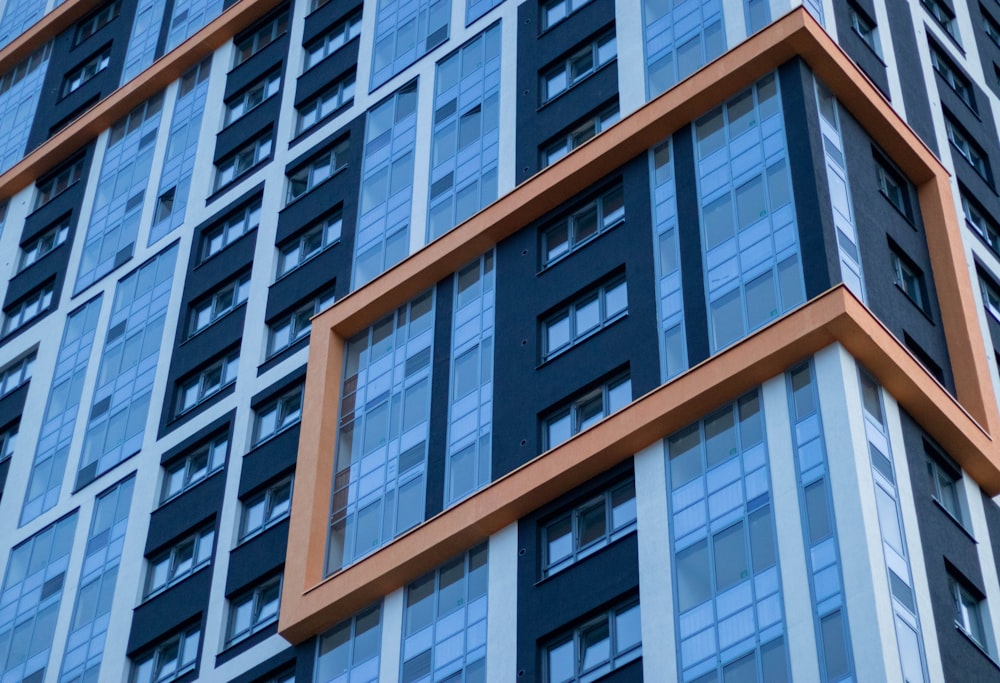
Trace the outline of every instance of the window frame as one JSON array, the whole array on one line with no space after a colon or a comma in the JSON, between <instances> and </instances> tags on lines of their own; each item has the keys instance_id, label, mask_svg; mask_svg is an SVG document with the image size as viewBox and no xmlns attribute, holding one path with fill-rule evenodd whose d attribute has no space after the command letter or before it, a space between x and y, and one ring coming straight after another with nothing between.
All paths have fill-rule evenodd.
<instances>
[{"instance_id":1,"label":"window frame","mask_svg":"<svg viewBox=\"0 0 1000 683\"><path fill-rule=\"evenodd\" d=\"M172 635L155 644L141 656L133 659L130 668L129 683L166 683L177 679L192 671L196 671L202 642L202 636L200 625L195 625ZM166 677L154 674L160 669L161 664L160 657L163 652L168 652L176 646L176 669ZM140 678L140 668L148 662L152 662L152 672L155 677ZM195 638L194 647L195 651L192 655L187 652L191 638Z\"/></svg>"},{"instance_id":2,"label":"window frame","mask_svg":"<svg viewBox=\"0 0 1000 683\"><path fill-rule=\"evenodd\" d=\"M629 371L613 374L609 379L568 401L563 405L547 413L542 421L542 453L560 445L586 429L609 416L634 400L631 389L631 379ZM569 436L557 442L553 442L552 428L567 417L570 422ZM624 387L628 387L628 401L621 406L612 406L610 400L611 392ZM581 420L581 411L594 401L599 396L601 400L601 412Z\"/></svg>"},{"instance_id":3,"label":"window frame","mask_svg":"<svg viewBox=\"0 0 1000 683\"><path fill-rule=\"evenodd\" d=\"M224 433L206 441L187 452L183 457L177 458L162 466L163 474L160 489L159 505L162 505L178 497L206 479L216 472L224 468L228 456L230 441L228 433ZM180 472L181 481L180 486L171 492L172 476ZM195 467L195 463L203 454L205 458L205 465Z\"/></svg>"},{"instance_id":4,"label":"window frame","mask_svg":"<svg viewBox=\"0 0 1000 683\"><path fill-rule=\"evenodd\" d=\"M176 407L175 418L188 413L212 397L236 382L237 370L240 358L240 352L237 348L205 366L185 379L177 383L176 396ZM206 378L217 371L219 375L219 380L210 384L206 384ZM196 391L195 400L188 404L185 400L191 391Z\"/></svg>"},{"instance_id":5,"label":"window frame","mask_svg":"<svg viewBox=\"0 0 1000 683\"><path fill-rule=\"evenodd\" d=\"M328 31L303 46L302 69L303 73L314 67L322 61L336 52L359 35L361 31L362 14L359 10L343 18ZM322 0L323 4L313 7L312 12L330 0ZM314 5L317 0L313 0Z\"/></svg>"},{"instance_id":6,"label":"window frame","mask_svg":"<svg viewBox=\"0 0 1000 683\"><path fill-rule=\"evenodd\" d=\"M290 348L300 341L309 337L311 329L311 318L333 304L336 300L335 289L331 287L319 293L310 300L272 322L267 324L267 338L265 348L266 358L270 359ZM276 346L276 336L279 329L289 326L288 339L282 346Z\"/></svg>"},{"instance_id":7,"label":"window frame","mask_svg":"<svg viewBox=\"0 0 1000 683\"><path fill-rule=\"evenodd\" d=\"M595 680L634 661L642 656L641 629L639 633L639 641L620 651L617 642L619 635L616 626L617 618L637 608L642 617L639 596L629 596L628 598L579 623L550 640L544 647L542 661L542 679L547 683L554 683L552 668L552 658L553 652L571 643L572 651L573 673L571 678L560 678L557 682L571 681L578 682ZM607 640L608 657L587 667L586 656L587 652L582 646L586 634L595 629L601 630L602 623L606 629L607 636L597 643Z\"/></svg>"},{"instance_id":8,"label":"window frame","mask_svg":"<svg viewBox=\"0 0 1000 683\"><path fill-rule=\"evenodd\" d=\"M961 42L955 24L955 16L952 10L938 0L920 0L920 4L942 30L960 46Z\"/></svg>"},{"instance_id":9,"label":"window frame","mask_svg":"<svg viewBox=\"0 0 1000 683\"><path fill-rule=\"evenodd\" d=\"M213 184L213 193L217 193L241 180L249 174L258 166L272 157L274 149L274 138L273 133L269 127L266 132L256 137L224 158L215 163L215 174Z\"/></svg>"},{"instance_id":10,"label":"window frame","mask_svg":"<svg viewBox=\"0 0 1000 683\"><path fill-rule=\"evenodd\" d=\"M330 117L348 107L353 103L356 84L356 71L350 71L331 81L328 86L296 107L296 115L294 136L300 136L318 126ZM326 106L332 103L332 108L326 111ZM307 116L312 119L306 122Z\"/></svg>"},{"instance_id":11,"label":"window frame","mask_svg":"<svg viewBox=\"0 0 1000 683\"><path fill-rule=\"evenodd\" d=\"M890 260L895 286L902 291L911 302L927 315L930 315L930 302L924 274L922 270L900 249L895 244L889 243Z\"/></svg>"},{"instance_id":12,"label":"window frame","mask_svg":"<svg viewBox=\"0 0 1000 683\"><path fill-rule=\"evenodd\" d=\"M53 223L43 232L32 238L30 242L21 245L17 268L18 274L39 261L67 241L70 231L71 215L66 215Z\"/></svg>"},{"instance_id":13,"label":"window frame","mask_svg":"<svg viewBox=\"0 0 1000 683\"><path fill-rule=\"evenodd\" d=\"M880 36L877 24L873 18L868 15L865 11L849 0L847 4L848 9L849 21L852 29L880 60L883 59Z\"/></svg>"},{"instance_id":14,"label":"window frame","mask_svg":"<svg viewBox=\"0 0 1000 683\"><path fill-rule=\"evenodd\" d=\"M253 431L251 442L251 449L273 438L301 421L301 417L304 399L304 384L300 383L290 389L284 391L277 397L253 409L254 414ZM261 430L265 415L269 414L273 410L275 415L274 427L265 433ZM291 399L295 401L296 407L289 409Z\"/></svg>"},{"instance_id":15,"label":"window frame","mask_svg":"<svg viewBox=\"0 0 1000 683\"><path fill-rule=\"evenodd\" d=\"M296 236L278 245L278 255L276 261L276 279L282 278L305 264L327 249L340 242L342 237L343 223L342 203L337 205L334 211L312 223L306 229ZM308 252L304 251L309 239L317 234L321 236L318 247ZM293 265L288 265L286 259L293 253L298 253L297 260Z\"/></svg>"},{"instance_id":16,"label":"window frame","mask_svg":"<svg viewBox=\"0 0 1000 683\"><path fill-rule=\"evenodd\" d=\"M280 93L282 85L282 75L280 67L268 72L252 82L245 88L235 95L227 99L223 104L223 127L227 127L238 121L273 97Z\"/></svg>"},{"instance_id":17,"label":"window frame","mask_svg":"<svg viewBox=\"0 0 1000 683\"><path fill-rule=\"evenodd\" d=\"M36 351L33 350L0 367L0 397L8 395L31 380L33 366L36 359Z\"/></svg>"},{"instance_id":18,"label":"window frame","mask_svg":"<svg viewBox=\"0 0 1000 683\"><path fill-rule=\"evenodd\" d=\"M978 116L978 108L976 102L974 89L971 81L945 52L945 51L930 39L929 44L932 68L939 77L946 82L953 92Z\"/></svg>"},{"instance_id":19,"label":"window frame","mask_svg":"<svg viewBox=\"0 0 1000 683\"><path fill-rule=\"evenodd\" d=\"M569 129L551 138L539 147L540 167L545 168L555 163L588 141L606 130L620 120L620 108L616 100L612 105L604 108L576 123Z\"/></svg>"},{"instance_id":20,"label":"window frame","mask_svg":"<svg viewBox=\"0 0 1000 683\"><path fill-rule=\"evenodd\" d=\"M82 155L68 163L57 172L50 175L40 184L36 182L34 199L32 211L36 211L66 191L82 178L85 159Z\"/></svg>"},{"instance_id":21,"label":"window frame","mask_svg":"<svg viewBox=\"0 0 1000 683\"><path fill-rule=\"evenodd\" d=\"M969 164L978 175L988 184L992 187L992 176L991 167L987 153L981 148L961 125L952 117L948 111L944 110L945 131L950 144Z\"/></svg>"},{"instance_id":22,"label":"window frame","mask_svg":"<svg viewBox=\"0 0 1000 683\"><path fill-rule=\"evenodd\" d=\"M981 597L982 593L975 592L971 585L955 571L948 567L948 587L954 607L953 615L955 627L984 651L989 654L991 650L988 646L986 624L989 615L982 613L988 609L985 597Z\"/></svg>"},{"instance_id":23,"label":"window frame","mask_svg":"<svg viewBox=\"0 0 1000 683\"><path fill-rule=\"evenodd\" d=\"M291 172L286 174L286 206L291 204L306 195L322 183L341 172L347 167L350 150L350 137L344 137L336 142L327 149L295 167ZM325 168L325 176L319 172Z\"/></svg>"},{"instance_id":24,"label":"window frame","mask_svg":"<svg viewBox=\"0 0 1000 683\"><path fill-rule=\"evenodd\" d=\"M542 34L555 26L564 21L584 6L590 3L592 0L550 0L546 2L539 3L539 22ZM553 20L549 18L549 13L560 6L565 6L564 12L557 18Z\"/></svg>"},{"instance_id":25,"label":"window frame","mask_svg":"<svg viewBox=\"0 0 1000 683\"><path fill-rule=\"evenodd\" d=\"M876 153L874 158L876 169L877 184L879 191L887 200L908 222L913 223L914 219L910 194L910 183L880 154Z\"/></svg>"},{"instance_id":26,"label":"window frame","mask_svg":"<svg viewBox=\"0 0 1000 683\"><path fill-rule=\"evenodd\" d=\"M109 67L111 62L111 44L109 43L93 54L85 61L72 69L64 75L60 89L60 97L64 98L77 91L84 85Z\"/></svg>"},{"instance_id":27,"label":"window frame","mask_svg":"<svg viewBox=\"0 0 1000 683\"><path fill-rule=\"evenodd\" d=\"M246 639L277 622L279 613L282 581L283 575L279 574L265 579L253 587L235 595L228 600L225 640L225 647L229 647ZM239 611L246 603L250 604L251 611L250 615L251 619L250 624L238 632L234 632ZM273 599L265 603L260 602L262 595L266 595L268 591L274 591ZM271 613L262 616L262 609L270 607Z\"/></svg>"},{"instance_id":28,"label":"window frame","mask_svg":"<svg viewBox=\"0 0 1000 683\"><path fill-rule=\"evenodd\" d=\"M188 534L173 541L170 546L146 558L142 597L143 601L162 593L171 587L181 582L212 562L215 548L215 529L214 522L203 526ZM161 566L165 566L165 580L156 584L156 569ZM190 545L190 558L186 560L179 554ZM181 565L186 562L191 563L182 569L178 569L178 561ZM204 543L208 544L207 552L204 549Z\"/></svg>"},{"instance_id":29,"label":"window frame","mask_svg":"<svg viewBox=\"0 0 1000 683\"><path fill-rule=\"evenodd\" d=\"M583 44L539 71L539 83L540 105L545 105L571 89L576 85L603 68L617 60L617 49L616 26L613 24ZM586 58L590 58L590 66L574 76L575 64ZM554 92L550 91L551 84L562 75L564 80L562 87ZM614 51L602 60L601 56L608 47Z\"/></svg>"},{"instance_id":30,"label":"window frame","mask_svg":"<svg viewBox=\"0 0 1000 683\"><path fill-rule=\"evenodd\" d=\"M247 203L241 208L234 211L216 225L208 230L203 231L200 237L201 245L199 252L199 265L223 250L238 239L259 227L262 211L262 196L258 195L255 199ZM219 246L213 249L213 243L220 237ZM239 226L241 226L238 233L233 229Z\"/></svg>"},{"instance_id":31,"label":"window frame","mask_svg":"<svg viewBox=\"0 0 1000 683\"><path fill-rule=\"evenodd\" d=\"M925 443L925 451L926 469L931 489L931 496L935 503L949 515L960 526L965 530L966 506L963 488L963 477L960 471L956 472L950 465L946 465L940 454Z\"/></svg>"},{"instance_id":32,"label":"window frame","mask_svg":"<svg viewBox=\"0 0 1000 683\"><path fill-rule=\"evenodd\" d=\"M35 321L49 313L55 308L55 292L54 281L50 281L17 300L3 310L3 320L0 329L0 337L5 337L27 327Z\"/></svg>"},{"instance_id":33,"label":"window frame","mask_svg":"<svg viewBox=\"0 0 1000 683\"><path fill-rule=\"evenodd\" d=\"M990 248L993 252L1000 256L1000 227L993 220L986 211L982 210L974 199L960 185L960 201L963 212L963 216L968 227L982 239Z\"/></svg>"},{"instance_id":34,"label":"window frame","mask_svg":"<svg viewBox=\"0 0 1000 683\"><path fill-rule=\"evenodd\" d=\"M601 192L597 197L578 207L560 219L545 226L539 233L541 265L540 270L544 270L563 260L601 235L624 223L626 219L624 195L624 184L620 181ZM592 210L596 212L596 231L581 238L576 236L579 231L577 227L581 220ZM550 249L551 236L556 234L565 227L567 235L567 248L550 257ZM615 194L621 194L617 204L612 204L613 210L609 212L606 205Z\"/></svg>"},{"instance_id":35,"label":"window frame","mask_svg":"<svg viewBox=\"0 0 1000 683\"><path fill-rule=\"evenodd\" d=\"M291 509L291 501L294 490L294 474L288 474L261 489L241 502L241 508L237 542L242 543L272 527L288 517ZM250 527L248 517L249 511L259 504L263 504L263 513L260 524ZM277 505L273 499L276 495L284 498L278 498ZM275 513L275 508L280 511ZM287 486L287 492L283 490Z\"/></svg>"},{"instance_id":36,"label":"window frame","mask_svg":"<svg viewBox=\"0 0 1000 683\"><path fill-rule=\"evenodd\" d=\"M209 295L196 300L188 306L188 316L187 333L185 339L189 339L206 329L223 317L234 311L248 300L251 284L251 273L246 272L216 286ZM207 317L202 323L202 316L207 312Z\"/></svg>"},{"instance_id":37,"label":"window frame","mask_svg":"<svg viewBox=\"0 0 1000 683\"><path fill-rule=\"evenodd\" d=\"M74 35L73 45L78 46L116 19L120 14L122 0L113 0L97 10L93 12L77 23Z\"/></svg>"},{"instance_id":38,"label":"window frame","mask_svg":"<svg viewBox=\"0 0 1000 683\"><path fill-rule=\"evenodd\" d=\"M634 531L636 527L635 505L636 501L634 474L628 478L609 485L601 492L589 497L569 510L549 520L542 525L539 534L541 546L540 560L541 566L540 575L544 579L564 570ZM602 505L604 514L604 532L599 536L581 544L581 518L584 514L595 510L597 505ZM565 525L568 520L570 552L555 559L550 556L552 541L567 535L553 536L553 528ZM620 501L618 505L631 503L633 508L631 517L618 526L614 525L615 495L630 490L631 496Z\"/></svg>"},{"instance_id":39,"label":"window frame","mask_svg":"<svg viewBox=\"0 0 1000 683\"><path fill-rule=\"evenodd\" d=\"M545 317L540 323L542 358L543 363L555 358L592 336L628 315L628 293L627 280L623 272L613 276L595 287L588 288L583 294L578 296L568 305ZM596 324L584 330L578 329L580 310L595 302L598 307ZM557 325L561 325L564 321L569 324L565 341L554 348L549 348L551 330ZM613 311L608 310L608 301L612 294L617 294L620 287L624 288L624 308Z\"/></svg>"},{"instance_id":40,"label":"window frame","mask_svg":"<svg viewBox=\"0 0 1000 683\"><path fill-rule=\"evenodd\" d=\"M232 70L246 62L273 42L287 33L289 22L289 11L285 9L240 38L233 40L233 55Z\"/></svg>"}]
</instances>

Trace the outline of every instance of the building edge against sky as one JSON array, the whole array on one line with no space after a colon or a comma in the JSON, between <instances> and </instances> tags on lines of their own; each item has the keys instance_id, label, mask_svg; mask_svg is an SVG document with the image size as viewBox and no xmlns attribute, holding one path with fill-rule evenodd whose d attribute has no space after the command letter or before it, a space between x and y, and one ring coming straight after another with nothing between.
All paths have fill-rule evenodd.
<instances>
[{"instance_id":1,"label":"building edge against sky","mask_svg":"<svg viewBox=\"0 0 1000 683\"><path fill-rule=\"evenodd\" d=\"M50 1L7 0L0 9L0 247L6 271L0 335L0 681L56 681L709 681L1000 680L1000 468L997 360L1000 341L1000 206L992 165L1000 156L995 109L1000 79L1000 4L944 0L819 2L538 0L300 0Z\"/></svg>"}]
</instances>

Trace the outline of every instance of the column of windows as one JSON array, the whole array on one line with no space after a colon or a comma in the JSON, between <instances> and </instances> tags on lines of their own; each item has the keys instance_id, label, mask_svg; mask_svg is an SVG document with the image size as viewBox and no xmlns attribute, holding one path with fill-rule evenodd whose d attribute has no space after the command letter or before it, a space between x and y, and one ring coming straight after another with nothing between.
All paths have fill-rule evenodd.
<instances>
[{"instance_id":1,"label":"column of windows","mask_svg":"<svg viewBox=\"0 0 1000 683\"><path fill-rule=\"evenodd\" d=\"M40 19L45 14L46 2L38 0L8 0L5 7L0 23L0 49L15 39L29 27Z\"/></svg>"},{"instance_id":2,"label":"column of windows","mask_svg":"<svg viewBox=\"0 0 1000 683\"><path fill-rule=\"evenodd\" d=\"M149 67L158 55L157 45L164 16L165 5L159 0L138 0L125 58L120 84L123 85Z\"/></svg>"},{"instance_id":3,"label":"column of windows","mask_svg":"<svg viewBox=\"0 0 1000 683\"><path fill-rule=\"evenodd\" d=\"M46 405L20 520L22 526L56 505L58 501L82 394L84 380L89 362L102 302L100 295L68 316L66 322Z\"/></svg>"},{"instance_id":4,"label":"column of windows","mask_svg":"<svg viewBox=\"0 0 1000 683\"><path fill-rule=\"evenodd\" d=\"M58 683L81 683L98 679L123 548L135 478L130 478L97 497L86 547L81 576Z\"/></svg>"},{"instance_id":5,"label":"column of windows","mask_svg":"<svg viewBox=\"0 0 1000 683\"><path fill-rule=\"evenodd\" d=\"M53 42L49 42L0 77L0 129L5 133L0 139L0 173L5 172L16 164L24 155L48 66Z\"/></svg>"},{"instance_id":6,"label":"column of windows","mask_svg":"<svg viewBox=\"0 0 1000 683\"><path fill-rule=\"evenodd\" d=\"M817 632L821 680L828 683L851 680L853 664L841 573L840 553L833 515L818 394L812 364L808 363L786 373L789 395L789 406L792 422L792 438L796 455L806 548L806 563L810 579L811 597Z\"/></svg>"},{"instance_id":7,"label":"column of windows","mask_svg":"<svg viewBox=\"0 0 1000 683\"><path fill-rule=\"evenodd\" d=\"M491 474L492 417L493 393L493 355L495 300L494 255L492 251L458 272L456 278L452 320L451 355L453 362L451 377L445 495L445 506L449 505L489 483Z\"/></svg>"},{"instance_id":8,"label":"column of windows","mask_svg":"<svg viewBox=\"0 0 1000 683\"><path fill-rule=\"evenodd\" d=\"M695 151L712 352L726 347L804 301L805 296L784 127L776 76L770 75L719 108L700 118L694 125Z\"/></svg>"},{"instance_id":9,"label":"column of windows","mask_svg":"<svg viewBox=\"0 0 1000 683\"><path fill-rule=\"evenodd\" d=\"M130 259L133 254L150 173L155 144L160 125L163 99L162 94L158 94L138 107L112 126L109 132L107 146L97 185L97 191L84 243L74 292L79 292Z\"/></svg>"},{"instance_id":10,"label":"column of windows","mask_svg":"<svg viewBox=\"0 0 1000 683\"><path fill-rule=\"evenodd\" d=\"M116 289L83 444L77 485L88 482L138 451L142 444L159 353L163 340L163 333L177 251L176 245L160 254L121 280Z\"/></svg>"},{"instance_id":11,"label":"column of windows","mask_svg":"<svg viewBox=\"0 0 1000 683\"><path fill-rule=\"evenodd\" d=\"M177 99L173 111L165 158L162 166L156 205L148 242L151 246L184 223L189 192L200 135L201 123L206 101L210 71L210 60L207 59L183 75L179 82Z\"/></svg>"},{"instance_id":12,"label":"column of windows","mask_svg":"<svg viewBox=\"0 0 1000 683\"><path fill-rule=\"evenodd\" d=\"M496 24L438 64L436 73L427 232L428 241L440 236L496 199L498 189L499 111L501 25Z\"/></svg>"},{"instance_id":13,"label":"column of windows","mask_svg":"<svg viewBox=\"0 0 1000 683\"><path fill-rule=\"evenodd\" d=\"M683 289L679 247L676 192L671 143L668 139L650 152L651 165L654 255L656 267L658 306L660 324L661 380L666 381L688 368L684 319Z\"/></svg>"},{"instance_id":14,"label":"column of windows","mask_svg":"<svg viewBox=\"0 0 1000 683\"><path fill-rule=\"evenodd\" d=\"M430 0L426 2L411 2L407 0L378 0L375 19L371 88L375 89L434 48L448 39L451 8L451 0Z\"/></svg>"},{"instance_id":15,"label":"column of windows","mask_svg":"<svg viewBox=\"0 0 1000 683\"><path fill-rule=\"evenodd\" d=\"M788 680L780 575L777 561L766 438L759 391L755 391L666 439L669 484L668 505L672 538L680 679L700 683L735 680L776 682Z\"/></svg>"},{"instance_id":16,"label":"column of windows","mask_svg":"<svg viewBox=\"0 0 1000 683\"><path fill-rule=\"evenodd\" d=\"M893 459L885 416L882 406L881 388L868 373L862 370L859 374L866 437L869 451L879 527L893 609L898 652L905 682L912 683L926 680L920 621L916 606L906 540L902 526L898 490L892 463Z\"/></svg>"},{"instance_id":17,"label":"column of windows","mask_svg":"<svg viewBox=\"0 0 1000 683\"><path fill-rule=\"evenodd\" d=\"M175 0L167 34L166 51L170 51L207 24L221 13L224 5L223 0Z\"/></svg>"},{"instance_id":18,"label":"column of windows","mask_svg":"<svg viewBox=\"0 0 1000 683\"><path fill-rule=\"evenodd\" d=\"M413 163L416 138L417 83L413 81L368 113L361 187L358 226L355 248L353 286L357 289L406 257L409 251L409 233L414 167Z\"/></svg>"},{"instance_id":19,"label":"column of windows","mask_svg":"<svg viewBox=\"0 0 1000 683\"><path fill-rule=\"evenodd\" d=\"M347 343L341 399L339 433L333 488L333 500L328 551L327 570L332 572L367 554L424 519L431 388L431 365L434 329L434 292L427 292L380 321Z\"/></svg>"},{"instance_id":20,"label":"column of windows","mask_svg":"<svg viewBox=\"0 0 1000 683\"><path fill-rule=\"evenodd\" d=\"M648 95L650 99L667 90L708 62L722 54L726 47L721 0L698 0L687 2L675 3L670 0L650 0L643 3L643 11L645 34L645 60Z\"/></svg>"}]
</instances>

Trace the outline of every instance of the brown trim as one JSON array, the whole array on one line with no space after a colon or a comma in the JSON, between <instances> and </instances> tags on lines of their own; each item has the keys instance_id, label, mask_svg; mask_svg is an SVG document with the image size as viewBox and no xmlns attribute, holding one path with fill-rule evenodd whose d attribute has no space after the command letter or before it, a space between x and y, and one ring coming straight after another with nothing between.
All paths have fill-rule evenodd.
<instances>
[{"instance_id":1,"label":"brown trim","mask_svg":"<svg viewBox=\"0 0 1000 683\"><path fill-rule=\"evenodd\" d=\"M0 201L9 198L55 167L69 155L86 145L135 107L162 90L273 8L284 0L240 0L179 46L156 61L146 70L93 106L67 126L26 155L21 161L0 176ZM71 5L76 9L83 3L78 0ZM34 26L26 36L34 35ZM44 18L36 26L45 22Z\"/></svg>"},{"instance_id":2,"label":"brown trim","mask_svg":"<svg viewBox=\"0 0 1000 683\"><path fill-rule=\"evenodd\" d=\"M67 0L63 4L53 9L0 50L0 76L5 74L48 42L71 27L97 7L99 3L85 0ZM35 0L41 2L45 0Z\"/></svg>"},{"instance_id":3,"label":"brown trim","mask_svg":"<svg viewBox=\"0 0 1000 683\"><path fill-rule=\"evenodd\" d=\"M801 7L780 19L523 184L313 320L302 425L279 628L283 636L297 644L438 565L445 558L470 547L534 509L823 348L838 343L865 365L910 414L959 461L963 468L991 495L1000 491L1000 452L991 438L998 424L983 344L946 170L811 16ZM862 303L842 284L641 398L599 424L537 458L331 577L323 578L344 340L436 283L616 167L643 153L668 135L797 55L802 57L917 186L939 297L961 304L948 307L942 321L952 355L958 401L945 391Z\"/></svg>"}]
</instances>

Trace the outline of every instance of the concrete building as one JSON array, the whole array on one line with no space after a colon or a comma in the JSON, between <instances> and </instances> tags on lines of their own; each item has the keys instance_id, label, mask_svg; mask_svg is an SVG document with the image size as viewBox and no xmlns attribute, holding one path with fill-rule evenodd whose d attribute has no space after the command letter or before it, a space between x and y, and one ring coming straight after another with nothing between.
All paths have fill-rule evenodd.
<instances>
[{"instance_id":1,"label":"concrete building","mask_svg":"<svg viewBox=\"0 0 1000 683\"><path fill-rule=\"evenodd\" d=\"M707 683L1000 681L1000 391L1000 198L993 166L1000 163L1000 4L991 0L115 0L0 0L0 683L227 681L254 683L669 681Z\"/></svg>"}]
</instances>

